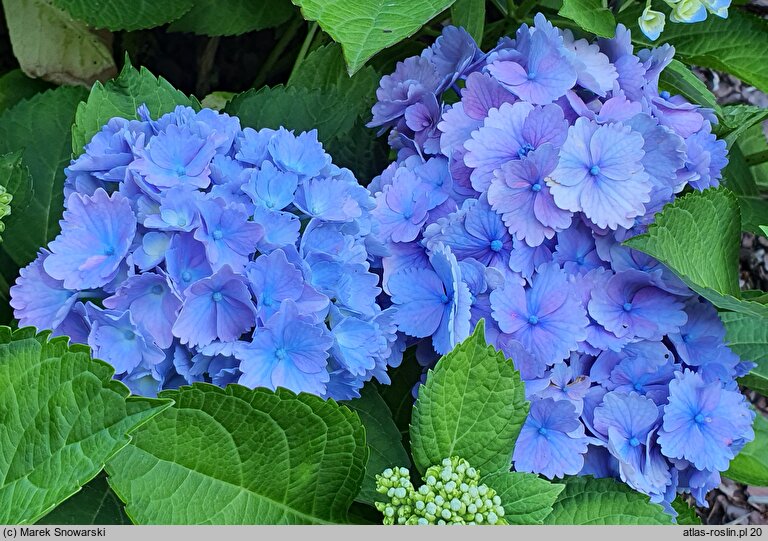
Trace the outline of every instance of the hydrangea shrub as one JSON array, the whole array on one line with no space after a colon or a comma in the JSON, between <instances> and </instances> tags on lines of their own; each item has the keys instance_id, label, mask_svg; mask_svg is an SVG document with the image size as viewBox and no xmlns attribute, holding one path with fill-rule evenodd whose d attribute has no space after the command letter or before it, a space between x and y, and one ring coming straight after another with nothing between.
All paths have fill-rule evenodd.
<instances>
[{"instance_id":1,"label":"hydrangea shrub","mask_svg":"<svg viewBox=\"0 0 768 541\"><path fill-rule=\"evenodd\" d=\"M517 441L512 461L517 471L537 473L551 479L575 474L617 478L669 508L677 492L690 492L701 505L739 450L754 437L751 412L734 379L753 367L730 350L715 308L654 259L621 243L645 231L657 212L684 190L717 189L727 160L725 142L713 136L714 112L659 89L659 76L675 55L671 45L634 52L628 30L619 24L614 38L591 42L554 27L540 14L532 26L522 25L513 38L505 37L485 53L463 29L448 26L430 48L397 64L395 72L382 78L370 125L386 133L398 159L370 184L377 205L371 212L381 223L376 235L390 253L381 259L382 287L391 298L398 330L417 346L420 363L428 367L466 337L479 320L486 320L486 339L512 359L525 382L531 411Z\"/></svg>"},{"instance_id":2,"label":"hydrangea shrub","mask_svg":"<svg viewBox=\"0 0 768 541\"><path fill-rule=\"evenodd\" d=\"M392 309L383 310L377 303L379 277L369 270L368 256L380 249L372 233L374 200L348 170L334 166L313 131L297 135L285 129L242 129L237 118L211 110L181 107L153 121L146 108L139 108L140 120L110 119L66 170L65 205L60 234L24 269L11 291L11 305L21 325L47 329L91 347L94 355L113 364L117 377L138 394L154 396L160 390L203 381L222 386L236 382L249 387L284 388L340 399L359 396L359 388L373 377L387 382L386 367L400 363L402 350L397 346Z\"/></svg>"}]
</instances>

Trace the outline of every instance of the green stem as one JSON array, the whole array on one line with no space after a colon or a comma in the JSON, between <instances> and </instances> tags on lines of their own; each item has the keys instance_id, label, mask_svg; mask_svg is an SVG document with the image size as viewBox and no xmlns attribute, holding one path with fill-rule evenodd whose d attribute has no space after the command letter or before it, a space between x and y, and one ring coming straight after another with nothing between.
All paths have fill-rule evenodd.
<instances>
[{"instance_id":1,"label":"green stem","mask_svg":"<svg viewBox=\"0 0 768 541\"><path fill-rule=\"evenodd\" d=\"M745 159L746 164L751 166L760 164L768 162L768 150L755 153L746 156Z\"/></svg>"},{"instance_id":2,"label":"green stem","mask_svg":"<svg viewBox=\"0 0 768 541\"><path fill-rule=\"evenodd\" d=\"M515 12L515 15L518 20L521 21L525 18L531 9L537 4L539 0L524 0L519 6Z\"/></svg>"},{"instance_id":3,"label":"green stem","mask_svg":"<svg viewBox=\"0 0 768 541\"><path fill-rule=\"evenodd\" d=\"M278 60L282 58L285 50L292 40L297 32L304 22L303 18L296 17L285 30L280 38L261 67L252 85L253 88L258 88L262 86L274 67Z\"/></svg>"},{"instance_id":4,"label":"green stem","mask_svg":"<svg viewBox=\"0 0 768 541\"><path fill-rule=\"evenodd\" d=\"M294 75L297 71L306 56L310 46L313 40L318 27L317 22L314 22L310 27L296 59L293 66L289 79L293 78Z\"/></svg>"}]
</instances>

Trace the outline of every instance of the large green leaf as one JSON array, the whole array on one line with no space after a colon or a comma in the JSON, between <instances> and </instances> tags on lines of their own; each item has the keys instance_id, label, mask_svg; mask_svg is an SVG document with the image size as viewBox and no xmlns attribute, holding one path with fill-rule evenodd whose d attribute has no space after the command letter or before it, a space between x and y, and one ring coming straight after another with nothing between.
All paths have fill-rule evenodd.
<instances>
[{"instance_id":1,"label":"large green leaf","mask_svg":"<svg viewBox=\"0 0 768 541\"><path fill-rule=\"evenodd\" d=\"M613 37L615 33L616 23L610 10L605 8L601 0L563 0L563 4L558 13L559 15L570 19L577 23L583 29L602 37Z\"/></svg>"},{"instance_id":2,"label":"large green leaf","mask_svg":"<svg viewBox=\"0 0 768 541\"><path fill-rule=\"evenodd\" d=\"M720 308L760 316L768 316L768 306L755 302L741 299L738 284L738 263L741 228L739 206L736 197L727 189L721 188L691 193L666 206L649 228L647 233L627 240L624 244L653 256L674 271L688 286Z\"/></svg>"},{"instance_id":3,"label":"large green leaf","mask_svg":"<svg viewBox=\"0 0 768 541\"><path fill-rule=\"evenodd\" d=\"M757 183L755 175L759 170L755 167L748 164L742 150L743 140L739 139L729 148L728 163L723 173L723 184L738 197L741 219L742 230L760 234L759 226L768 219L768 202L760 192L760 188Z\"/></svg>"},{"instance_id":4,"label":"large green leaf","mask_svg":"<svg viewBox=\"0 0 768 541\"><path fill-rule=\"evenodd\" d=\"M108 484L106 475L102 472L98 476L82 487L80 491L65 501L37 522L37 524L66 525L128 525L132 524L130 520L125 514L122 503L110 488Z\"/></svg>"},{"instance_id":5,"label":"large green leaf","mask_svg":"<svg viewBox=\"0 0 768 541\"><path fill-rule=\"evenodd\" d=\"M690 506L689 504L682 500L682 495L678 495L672 502L671 505L678 514L675 520L678 525L701 525L702 523L696 512L695 508Z\"/></svg>"},{"instance_id":6,"label":"large green leaf","mask_svg":"<svg viewBox=\"0 0 768 541\"><path fill-rule=\"evenodd\" d=\"M768 33L768 22L740 9L730 9L729 18L709 17L704 21L693 24L667 24L660 40L674 45L676 57L687 64L712 68L735 75L744 81L763 90L768 90L768 48L764 47L765 37ZM623 12L619 19L631 28L637 29L637 19L644 6L640 2ZM642 46L658 46L659 43L650 40L640 32L632 30L633 41Z\"/></svg>"},{"instance_id":7,"label":"large green leaf","mask_svg":"<svg viewBox=\"0 0 768 541\"><path fill-rule=\"evenodd\" d=\"M486 9L485 8L485 0L456 0L451 9L451 21L453 25L465 28L479 45L482 41L484 30Z\"/></svg>"},{"instance_id":8,"label":"large green leaf","mask_svg":"<svg viewBox=\"0 0 768 541\"><path fill-rule=\"evenodd\" d=\"M414 408L411 430L411 449L415 464L421 473L446 457L457 456L464 458L485 475L509 470L515 441L528 413L529 405L525 398L524 385L510 360L506 359L503 353L486 344L482 319L472 335L439 360L434 370L429 372L426 384L420 388L418 399Z\"/></svg>"},{"instance_id":9,"label":"large green leaf","mask_svg":"<svg viewBox=\"0 0 768 541\"><path fill-rule=\"evenodd\" d=\"M159 26L179 18L190 10L196 2L192 0L100 0L97 6L90 0L52 0L55 6L67 12L74 18L85 22L95 28L105 28L111 30L125 30L129 31Z\"/></svg>"},{"instance_id":10,"label":"large green leaf","mask_svg":"<svg viewBox=\"0 0 768 541\"><path fill-rule=\"evenodd\" d=\"M58 84L76 84L88 86L97 80L109 78L115 74L116 68L110 46L87 27L85 23L73 19L70 15L54 6L51 0L2 0L14 55L24 73L32 77L39 77Z\"/></svg>"},{"instance_id":11,"label":"large green leaf","mask_svg":"<svg viewBox=\"0 0 768 541\"><path fill-rule=\"evenodd\" d=\"M154 118L171 111L178 105L199 107L197 100L189 97L177 90L167 81L161 77L157 78L144 68L136 71L127 59L119 77L104 84L95 83L86 101L78 106L72 131L72 153L76 156L82 153L84 147L90 140L107 122L110 118L117 117L132 119L138 118L136 110L140 105L145 104Z\"/></svg>"},{"instance_id":12,"label":"large green leaf","mask_svg":"<svg viewBox=\"0 0 768 541\"><path fill-rule=\"evenodd\" d=\"M291 4L290 0L275 0L256 2L249 0L195 0L192 9L182 17L170 24L169 31L188 32L211 36L225 36L238 35L243 33L277 26L287 21L294 12L295 8Z\"/></svg>"},{"instance_id":13,"label":"large green leaf","mask_svg":"<svg viewBox=\"0 0 768 541\"><path fill-rule=\"evenodd\" d=\"M13 197L12 204L12 213L3 219L7 233L14 236L23 234L23 230L18 229L17 225L28 207L33 200L34 190L32 179L28 169L22 159L22 151L17 151L0 156L0 185Z\"/></svg>"},{"instance_id":14,"label":"large green leaf","mask_svg":"<svg viewBox=\"0 0 768 541\"><path fill-rule=\"evenodd\" d=\"M360 69L368 59L381 50L397 43L415 33L421 26L452 5L455 0L292 0L294 4L300 7L304 18L318 23L334 40L342 45L350 74Z\"/></svg>"},{"instance_id":15,"label":"large green leaf","mask_svg":"<svg viewBox=\"0 0 768 541\"><path fill-rule=\"evenodd\" d=\"M367 452L363 427L357 415L332 401L305 394L296 395L284 389L274 392L263 388L252 390L234 384L223 389L207 384L197 384L175 391L164 391L161 396L174 399L175 405L136 431L132 442L110 461L107 467L110 485L126 504L126 513L138 524L316 524L346 521L348 508L360 489Z\"/></svg>"},{"instance_id":16,"label":"large green leaf","mask_svg":"<svg viewBox=\"0 0 768 541\"><path fill-rule=\"evenodd\" d=\"M500 472L483 477L482 482L495 490L500 498L505 511L504 517L511 525L528 525L541 524L552 511L554 502L565 487L561 484L552 483L533 474L520 472Z\"/></svg>"},{"instance_id":17,"label":"large green leaf","mask_svg":"<svg viewBox=\"0 0 768 541\"><path fill-rule=\"evenodd\" d=\"M686 98L691 102L714 110L720 114L720 107L717 103L715 97L701 80L692 73L690 69L681 62L677 60L673 59L667 67L661 72L660 77L659 85L662 90L666 90L673 94L680 94Z\"/></svg>"},{"instance_id":18,"label":"large green leaf","mask_svg":"<svg viewBox=\"0 0 768 541\"><path fill-rule=\"evenodd\" d=\"M649 497L630 488L625 484L609 478L597 479L590 477L573 477L564 482L565 488L553 506L553 511L545 520L545 524L552 525L650 525L671 524L671 518L660 505L650 503Z\"/></svg>"},{"instance_id":19,"label":"large green leaf","mask_svg":"<svg viewBox=\"0 0 768 541\"><path fill-rule=\"evenodd\" d=\"M757 366L748 374L740 379L740 383L768 397L768 318L746 314L723 312L720 316L726 328L727 333L726 337L733 351L743 359L755 362Z\"/></svg>"},{"instance_id":20,"label":"large green leaf","mask_svg":"<svg viewBox=\"0 0 768 541\"><path fill-rule=\"evenodd\" d=\"M0 114L0 154L22 150L23 161L32 177L34 196L24 213L17 213L13 220L13 226L18 233L5 239L1 249L21 268L34 259L39 248L46 245L59 231L59 220L63 210L63 195L64 167L70 162L70 128L78 102L86 96L85 90L77 87L59 87L26 100Z\"/></svg>"},{"instance_id":21,"label":"large green leaf","mask_svg":"<svg viewBox=\"0 0 768 541\"><path fill-rule=\"evenodd\" d=\"M0 112L1 112L15 105L22 100L29 98L39 93L51 88L51 85L39 79L33 79L28 77L19 69L14 69L0 76Z\"/></svg>"},{"instance_id":22,"label":"large green leaf","mask_svg":"<svg viewBox=\"0 0 768 541\"><path fill-rule=\"evenodd\" d=\"M762 486L768 486L768 420L758 411L753 427L755 432L755 439L747 444L731 462L729 468L723 475L741 483Z\"/></svg>"},{"instance_id":23,"label":"large green leaf","mask_svg":"<svg viewBox=\"0 0 768 541\"><path fill-rule=\"evenodd\" d=\"M128 433L167 407L167 401L130 396L127 387L112 378L115 369L103 362L91 359L89 349L80 345L69 346L66 336L49 340L47 333L36 335L34 329L26 328L13 332L7 327L0 327L0 523L32 523L70 496L99 472L107 460L129 442Z\"/></svg>"},{"instance_id":24,"label":"large green leaf","mask_svg":"<svg viewBox=\"0 0 768 541\"><path fill-rule=\"evenodd\" d=\"M410 468L410 459L402 444L400 433L392 418L391 412L373 384L366 384L361 391L361 397L344 403L358 414L366 432L366 442L370 452L361 491L357 496L357 500L372 505L379 497L376 491L376 481L375 476L387 468L398 467Z\"/></svg>"},{"instance_id":25,"label":"large green leaf","mask_svg":"<svg viewBox=\"0 0 768 541\"><path fill-rule=\"evenodd\" d=\"M718 130L718 136L725 139L728 143L729 147L745 132L754 126L760 124L768 118L768 109L750 105L739 104L724 106L721 110L721 118L722 122Z\"/></svg>"}]
</instances>

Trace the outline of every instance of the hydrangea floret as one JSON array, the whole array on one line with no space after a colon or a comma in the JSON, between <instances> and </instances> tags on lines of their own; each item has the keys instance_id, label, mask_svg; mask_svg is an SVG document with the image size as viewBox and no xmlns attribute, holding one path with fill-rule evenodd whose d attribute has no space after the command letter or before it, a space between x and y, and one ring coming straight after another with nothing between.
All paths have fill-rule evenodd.
<instances>
[{"instance_id":1,"label":"hydrangea floret","mask_svg":"<svg viewBox=\"0 0 768 541\"><path fill-rule=\"evenodd\" d=\"M634 52L629 31L619 24L614 38L591 42L554 27L539 13L532 26L522 25L513 37L503 37L493 49L484 53L463 29L448 27L422 55L406 60L382 80L370 125L385 131L398 158L368 186L375 198L374 216L383 224L374 234L389 253L376 261L383 278L382 286L397 309L393 320L408 345L417 344L417 359L426 369L468 335L480 319L485 319L486 340L512 358L525 383L531 411L515 445L513 468L555 479L574 474L618 478L672 511L671 502L678 492L691 492L701 506L736 453L753 437L753 415L735 381L753 366L730 351L717 310L652 257L624 246L622 241L647 231L656 213L683 191L718 187L727 161L725 142L712 135L713 111L658 89L659 74L673 59L674 49L668 45ZM421 123L408 121L417 113L432 115Z\"/></svg>"},{"instance_id":2,"label":"hydrangea floret","mask_svg":"<svg viewBox=\"0 0 768 541\"><path fill-rule=\"evenodd\" d=\"M731 0L663 0L670 10L669 17L672 23L697 23L706 20L709 14L722 18L727 18ZM653 41L659 38L664 29L666 21L666 16L664 12L652 9L652 0L647 0L646 5L638 20L639 26L644 35Z\"/></svg>"},{"instance_id":3,"label":"hydrangea floret","mask_svg":"<svg viewBox=\"0 0 768 541\"><path fill-rule=\"evenodd\" d=\"M439 465L434 465L427 469L423 477L424 484L415 490L410 479L410 471L406 468L388 468L381 474L376 474L377 492L387 498L388 502L375 502L375 506L384 516L383 521L384 525L505 525L504 510L500 498L492 488L480 483L480 472L474 468L465 460L459 457L444 458Z\"/></svg>"},{"instance_id":4,"label":"hydrangea floret","mask_svg":"<svg viewBox=\"0 0 768 541\"><path fill-rule=\"evenodd\" d=\"M349 171L334 165L312 131L297 135L285 129L242 129L237 118L211 110L180 107L154 120L143 105L138 111L139 120L111 119L87 144L84 152L65 169L65 207L60 233L21 274L11 290L11 305L20 324L34 326L91 346L94 355L113 363L118 377L136 394L153 395L161 390L201 381L222 385L237 382L250 387L285 388L343 400L359 396L358 389L373 377L387 383L386 367L399 364L403 351L395 339L394 308L382 309L376 300L381 291L378 276L370 270L369 258L379 247L372 236L374 199Z\"/></svg>"}]
</instances>

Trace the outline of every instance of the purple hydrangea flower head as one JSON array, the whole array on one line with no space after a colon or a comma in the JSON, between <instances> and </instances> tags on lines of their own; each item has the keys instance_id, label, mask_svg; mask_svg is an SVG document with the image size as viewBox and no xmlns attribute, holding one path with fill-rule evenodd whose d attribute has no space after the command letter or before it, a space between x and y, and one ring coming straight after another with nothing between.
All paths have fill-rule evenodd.
<instances>
[{"instance_id":1,"label":"purple hydrangea flower head","mask_svg":"<svg viewBox=\"0 0 768 541\"><path fill-rule=\"evenodd\" d=\"M567 275L555 264L545 264L537 269L531 288L526 289L518 284L511 283L493 291L490 296L493 316L501 331L520 341L537 360L550 365L568 357L569 353L577 349L578 342L585 339L587 323L586 314L577 297L573 294L568 286Z\"/></svg>"},{"instance_id":2,"label":"purple hydrangea flower head","mask_svg":"<svg viewBox=\"0 0 768 541\"><path fill-rule=\"evenodd\" d=\"M251 343L243 347L239 353L241 375L239 383L251 387L266 387L272 389L283 387L296 392L310 392L316 394L324 394L329 377L326 367L328 360L328 352L334 341L326 328L299 315L296 305L290 300L284 300L276 314L262 327L256 328Z\"/></svg>"},{"instance_id":3,"label":"purple hydrangea flower head","mask_svg":"<svg viewBox=\"0 0 768 541\"><path fill-rule=\"evenodd\" d=\"M554 401L551 397L532 401L528 417L518 437L513 454L513 462L516 471L539 473L550 479L579 473L584 464L584 454L587 450L588 442L584 432L584 426L579 422L576 410L572 403L567 400Z\"/></svg>"},{"instance_id":4,"label":"purple hydrangea flower head","mask_svg":"<svg viewBox=\"0 0 768 541\"><path fill-rule=\"evenodd\" d=\"M521 160L508 161L494 173L494 177L488 189L488 200L494 211L500 214L509 231L514 234L518 240L524 240L531 247L539 246L545 238L551 239L556 232L566 229L571 223L571 212L560 209L555 204L545 179L550 175L557 165L557 150L549 143L530 153Z\"/></svg>"},{"instance_id":5,"label":"purple hydrangea flower head","mask_svg":"<svg viewBox=\"0 0 768 541\"><path fill-rule=\"evenodd\" d=\"M462 27L446 26L441 35L430 48L424 50L421 56L434 65L442 80L439 88L446 88L452 85L458 79L467 75L485 56L479 49L475 41L469 33Z\"/></svg>"},{"instance_id":6,"label":"purple hydrangea flower head","mask_svg":"<svg viewBox=\"0 0 768 541\"><path fill-rule=\"evenodd\" d=\"M238 204L227 204L220 198L200 202L199 207L202 225L195 231L194 238L204 244L208 259L215 271L227 265L237 270L242 269L248 261L248 256L254 252L259 241L263 235L264 228L259 224L249 221L245 210Z\"/></svg>"},{"instance_id":7,"label":"purple hydrangea flower head","mask_svg":"<svg viewBox=\"0 0 768 541\"><path fill-rule=\"evenodd\" d=\"M148 368L164 360L166 354L153 342L144 329L132 320L130 311L102 310L92 304L88 304L86 309L91 328L88 337L88 345L92 348L94 357L105 360L114 366L116 374L122 374L129 373L141 366Z\"/></svg>"},{"instance_id":8,"label":"purple hydrangea flower head","mask_svg":"<svg viewBox=\"0 0 768 541\"><path fill-rule=\"evenodd\" d=\"M245 332L253 328L256 323L256 313L247 284L243 276L234 272L228 265L224 265L210 277L201 279L191 285L185 293L185 299L172 329L173 335L179 338L182 343L191 347L208 345L215 339L232 342Z\"/></svg>"},{"instance_id":9,"label":"purple hydrangea flower head","mask_svg":"<svg viewBox=\"0 0 768 541\"><path fill-rule=\"evenodd\" d=\"M664 455L671 458L687 460L699 469L713 471L723 471L727 469L730 461L745 442L751 441L754 437L752 424L755 414L747 405L745 397L738 392L723 389L719 381L705 383L699 375L687 369L682 373L678 373L670 385L669 403L664 407L663 424L659 432L658 440Z\"/></svg>"},{"instance_id":10,"label":"purple hydrangea flower head","mask_svg":"<svg viewBox=\"0 0 768 541\"><path fill-rule=\"evenodd\" d=\"M416 337L432 336L433 346L438 353L444 354L448 352L459 342L469 336L470 330L469 326L471 298L468 287L461 279L461 271L456 258L448 247L437 244L432 250L429 261L432 268L414 268L402 270L389 278L388 284L393 304L398 308L394 318L400 331Z\"/></svg>"},{"instance_id":11,"label":"purple hydrangea flower head","mask_svg":"<svg viewBox=\"0 0 768 541\"><path fill-rule=\"evenodd\" d=\"M631 227L633 218L645 213L644 203L648 202L651 185L642 165L644 142L642 136L619 124L601 126L580 118L569 130L567 139L562 148L558 166L551 176L550 189L557 205L572 212L583 211L584 215L599 227L614 229L619 226Z\"/></svg>"},{"instance_id":12,"label":"purple hydrangea flower head","mask_svg":"<svg viewBox=\"0 0 768 541\"><path fill-rule=\"evenodd\" d=\"M118 193L108 196L104 189L99 189L91 196L82 196L74 192L69 198L67 208L60 223L62 231L49 246L51 253L43 262L44 271L54 279L62 280L65 288L74 290L100 287L111 281L117 274L136 234L136 219L128 200Z\"/></svg>"},{"instance_id":13,"label":"purple hydrangea flower head","mask_svg":"<svg viewBox=\"0 0 768 541\"><path fill-rule=\"evenodd\" d=\"M408 107L420 101L424 94L436 92L442 83L442 78L438 73L437 68L429 59L422 57L411 57L402 62L398 62L395 73L384 76L376 93L378 100L373 109L373 119L368 125L369 127L384 126L393 126L403 115Z\"/></svg>"},{"instance_id":14,"label":"purple hydrangea flower head","mask_svg":"<svg viewBox=\"0 0 768 541\"><path fill-rule=\"evenodd\" d=\"M521 52L518 61L498 60L488 66L489 73L519 98L534 104L549 104L565 94L577 81L577 72L566 57L561 36L554 37L537 29L526 39L527 51ZM518 33L518 37L527 35Z\"/></svg>"},{"instance_id":15,"label":"purple hydrangea flower head","mask_svg":"<svg viewBox=\"0 0 768 541\"><path fill-rule=\"evenodd\" d=\"M653 340L660 340L664 334L676 332L687 321L687 316L683 309L683 304L680 299L656 287L648 274L633 270L627 270L615 274L608 281L604 289L594 291L588 307L589 313L605 329L619 337L628 336Z\"/></svg>"},{"instance_id":16,"label":"purple hydrangea flower head","mask_svg":"<svg viewBox=\"0 0 768 541\"><path fill-rule=\"evenodd\" d=\"M148 184L157 188L167 188L179 185L206 189L210 184L210 162L216 152L214 139L202 137L187 127L170 124L163 131L155 136L140 153L141 157L131 164L131 168L143 176Z\"/></svg>"},{"instance_id":17,"label":"purple hydrangea flower head","mask_svg":"<svg viewBox=\"0 0 768 541\"><path fill-rule=\"evenodd\" d=\"M491 109L482 127L472 133L472 138L463 145L467 151L464 157L465 164L474 169L471 175L472 188L481 192L487 190L494 177L494 171L501 168L508 161L520 159L548 142L558 148L566 139L567 125L561 108L555 105L535 107L528 103L520 102L514 104L504 103L497 109Z\"/></svg>"},{"instance_id":18,"label":"purple hydrangea flower head","mask_svg":"<svg viewBox=\"0 0 768 541\"><path fill-rule=\"evenodd\" d=\"M39 329L51 329L55 331L63 322L80 296L79 292L65 289L62 281L51 278L44 270L44 261L51 254L48 250L42 249L35 260L28 266L20 270L20 275L10 290L11 298L10 304L14 311L14 317L19 320L19 327L33 326Z\"/></svg>"}]
</instances>

